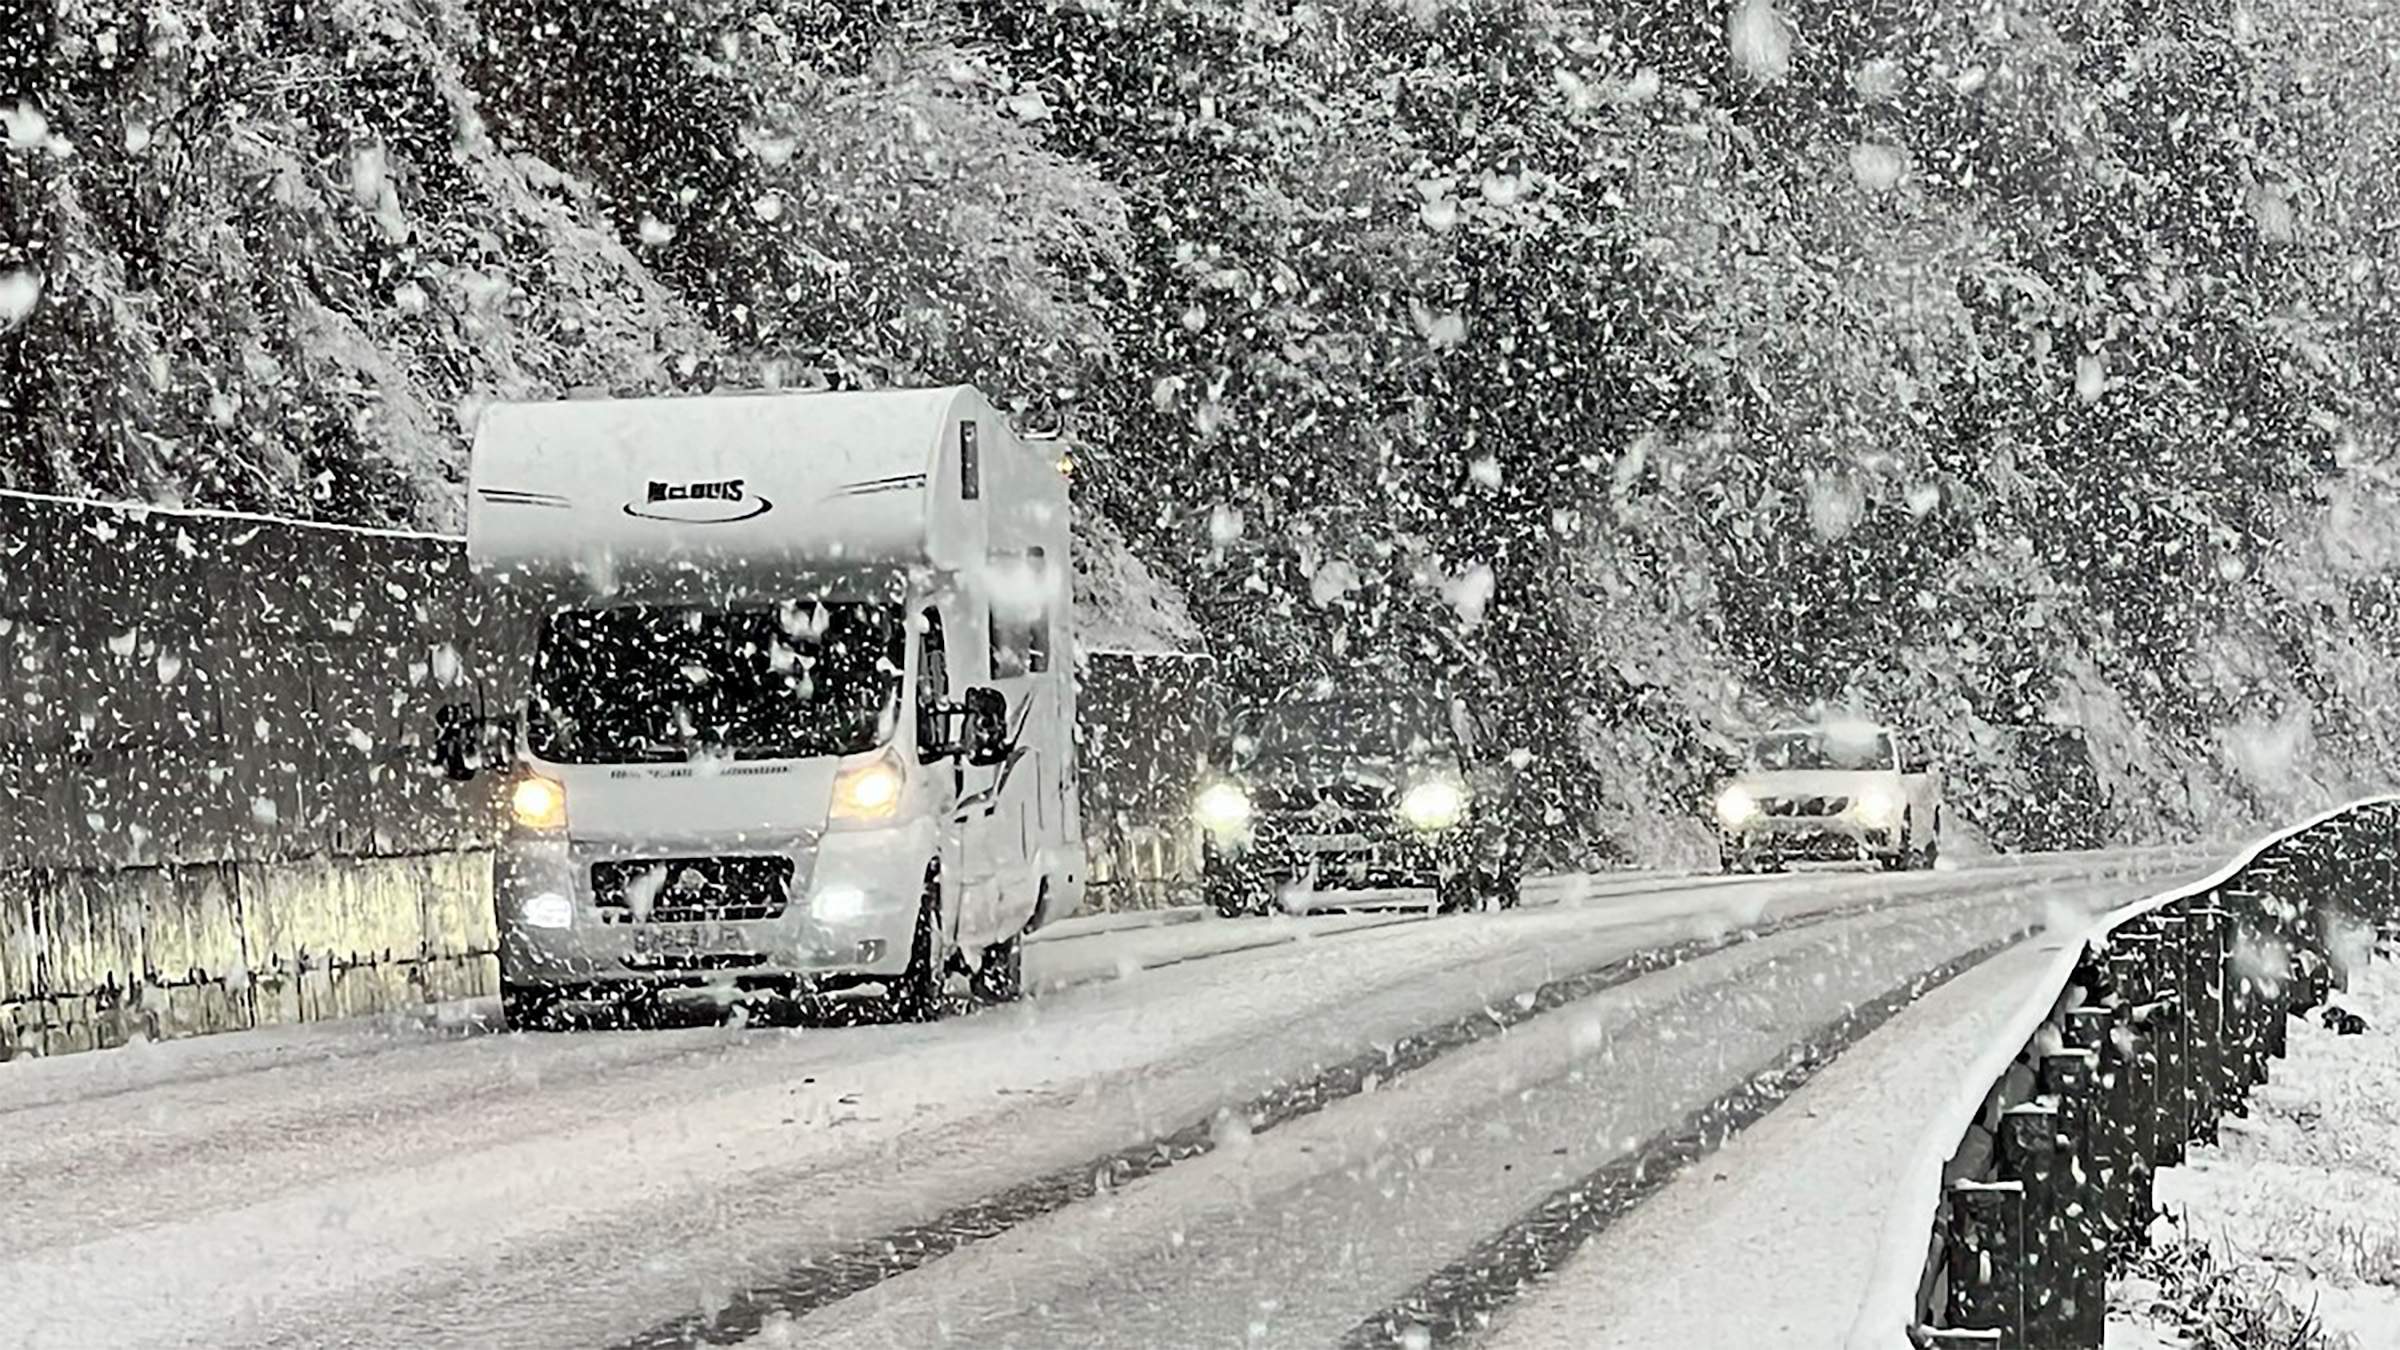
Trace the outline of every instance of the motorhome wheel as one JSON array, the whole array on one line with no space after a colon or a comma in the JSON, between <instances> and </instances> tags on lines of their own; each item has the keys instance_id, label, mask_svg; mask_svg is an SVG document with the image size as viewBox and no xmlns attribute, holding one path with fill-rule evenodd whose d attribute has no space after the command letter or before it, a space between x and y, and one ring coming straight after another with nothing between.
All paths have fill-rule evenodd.
<instances>
[{"instance_id":1,"label":"motorhome wheel","mask_svg":"<svg viewBox=\"0 0 2400 1350\"><path fill-rule=\"evenodd\" d=\"M991 1004L1016 1002L1024 995L1023 960L1025 931L1021 930L1004 942L986 947L969 983L972 995L977 1002ZM1046 880L1034 912L1036 920L1048 903L1048 884Z\"/></svg>"},{"instance_id":2,"label":"motorhome wheel","mask_svg":"<svg viewBox=\"0 0 2400 1350\"><path fill-rule=\"evenodd\" d=\"M939 952L940 938L941 883L938 863L927 868L907 966L888 991L886 1001L890 1020L908 1022L937 1020L942 1010L946 961Z\"/></svg>"}]
</instances>

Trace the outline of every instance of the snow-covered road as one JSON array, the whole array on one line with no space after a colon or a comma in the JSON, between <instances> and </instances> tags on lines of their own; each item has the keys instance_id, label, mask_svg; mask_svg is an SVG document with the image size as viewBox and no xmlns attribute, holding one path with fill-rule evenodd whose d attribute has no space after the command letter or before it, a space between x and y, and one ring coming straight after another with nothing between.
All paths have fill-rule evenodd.
<instances>
[{"instance_id":1,"label":"snow-covered road","mask_svg":"<svg viewBox=\"0 0 2400 1350\"><path fill-rule=\"evenodd\" d=\"M1523 911L1442 918L1390 912L1229 921L1183 913L1074 920L1028 951L1037 999L939 1025L795 1030L729 1027L551 1036L494 1035L461 1018L277 1030L0 1067L0 1346L625 1346L707 1339L815 1345L1188 1345L1373 1343L1387 1310L1455 1295L1467 1256L1545 1200L1749 1077L1814 1030L1932 966L2048 917L2126 900L2195 870L2191 854L2033 860L1914 877L1825 872L1775 878L1563 877L1532 886Z\"/></svg>"}]
</instances>

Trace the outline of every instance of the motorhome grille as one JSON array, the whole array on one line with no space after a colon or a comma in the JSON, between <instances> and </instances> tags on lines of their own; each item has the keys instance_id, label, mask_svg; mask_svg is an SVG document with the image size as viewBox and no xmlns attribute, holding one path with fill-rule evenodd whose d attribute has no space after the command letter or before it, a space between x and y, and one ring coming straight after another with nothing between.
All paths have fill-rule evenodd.
<instances>
[{"instance_id":1,"label":"motorhome grille","mask_svg":"<svg viewBox=\"0 0 2400 1350\"><path fill-rule=\"evenodd\" d=\"M607 860L592 866L593 901L607 920L638 921L642 912L633 900L645 889L649 890L647 921L662 923L778 919L788 906L794 866L792 858L775 855L736 855L711 857Z\"/></svg>"},{"instance_id":2,"label":"motorhome grille","mask_svg":"<svg viewBox=\"0 0 2400 1350\"><path fill-rule=\"evenodd\" d=\"M1795 816L1824 817L1840 815L1849 809L1849 798L1842 796L1796 796L1768 798L1761 802L1761 811L1768 816L1791 817Z\"/></svg>"}]
</instances>

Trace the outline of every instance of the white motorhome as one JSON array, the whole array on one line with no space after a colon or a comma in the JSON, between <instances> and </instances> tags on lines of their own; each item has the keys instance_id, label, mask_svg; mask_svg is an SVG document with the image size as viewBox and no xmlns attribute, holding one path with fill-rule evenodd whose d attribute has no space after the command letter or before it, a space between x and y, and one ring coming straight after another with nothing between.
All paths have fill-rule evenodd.
<instances>
[{"instance_id":1,"label":"white motorhome","mask_svg":"<svg viewBox=\"0 0 2400 1350\"><path fill-rule=\"evenodd\" d=\"M733 998L749 990L881 996L897 1016L934 1016L950 974L964 972L987 999L1018 996L1023 935L1080 905L1085 877L1073 753L1067 493L1060 467L971 388L500 404L481 416L472 455L467 543L478 581L538 619L495 878L504 1005L511 1025L547 1023L568 1003L643 1000L680 987ZM453 746L453 773L473 772L472 756Z\"/></svg>"}]
</instances>

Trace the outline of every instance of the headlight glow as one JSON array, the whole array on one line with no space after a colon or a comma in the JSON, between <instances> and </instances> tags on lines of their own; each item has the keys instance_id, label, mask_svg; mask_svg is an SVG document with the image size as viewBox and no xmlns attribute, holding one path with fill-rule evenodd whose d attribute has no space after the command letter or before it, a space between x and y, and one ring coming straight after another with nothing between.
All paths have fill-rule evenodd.
<instances>
[{"instance_id":1,"label":"headlight glow","mask_svg":"<svg viewBox=\"0 0 2400 1350\"><path fill-rule=\"evenodd\" d=\"M1748 790L1738 786L1726 788L1716 801L1716 814L1721 824L1727 828L1739 828L1757 818L1761 813L1758 801Z\"/></svg>"},{"instance_id":2,"label":"headlight glow","mask_svg":"<svg viewBox=\"0 0 2400 1350\"><path fill-rule=\"evenodd\" d=\"M547 929L567 929L571 927L573 909L571 901L561 893L545 891L527 897L520 903L520 915L528 926Z\"/></svg>"},{"instance_id":3,"label":"headlight glow","mask_svg":"<svg viewBox=\"0 0 2400 1350\"><path fill-rule=\"evenodd\" d=\"M517 781L510 793L510 805L514 821L520 828L533 831L554 831L566 825L566 807L563 786L554 781L537 775L528 774Z\"/></svg>"},{"instance_id":4,"label":"headlight glow","mask_svg":"<svg viewBox=\"0 0 2400 1350\"><path fill-rule=\"evenodd\" d=\"M1467 794L1460 784L1447 779L1433 779L1415 784L1403 797L1400 808L1403 818L1415 828L1428 832L1444 830L1456 825L1463 815L1467 804Z\"/></svg>"},{"instance_id":5,"label":"headlight glow","mask_svg":"<svg viewBox=\"0 0 2400 1350\"><path fill-rule=\"evenodd\" d=\"M1229 782L1220 782L1202 790L1195 803L1195 811L1201 824L1212 831L1223 833L1238 830L1250 820L1252 809L1248 794L1239 786Z\"/></svg>"},{"instance_id":6,"label":"headlight glow","mask_svg":"<svg viewBox=\"0 0 2400 1350\"><path fill-rule=\"evenodd\" d=\"M859 918L866 911L866 895L857 888L848 886L833 886L819 892L812 898L811 907L816 919L830 923L848 922Z\"/></svg>"},{"instance_id":7,"label":"headlight glow","mask_svg":"<svg viewBox=\"0 0 2400 1350\"><path fill-rule=\"evenodd\" d=\"M861 764L844 767L836 776L832 791L831 815L837 821L866 821L889 819L897 813L905 781L902 769L890 754L886 754Z\"/></svg>"},{"instance_id":8,"label":"headlight glow","mask_svg":"<svg viewBox=\"0 0 2400 1350\"><path fill-rule=\"evenodd\" d=\"M1871 828L1889 828L1898 824L1905 805L1898 795L1885 788L1871 787L1862 792L1853 805L1853 814L1863 824Z\"/></svg>"}]
</instances>

